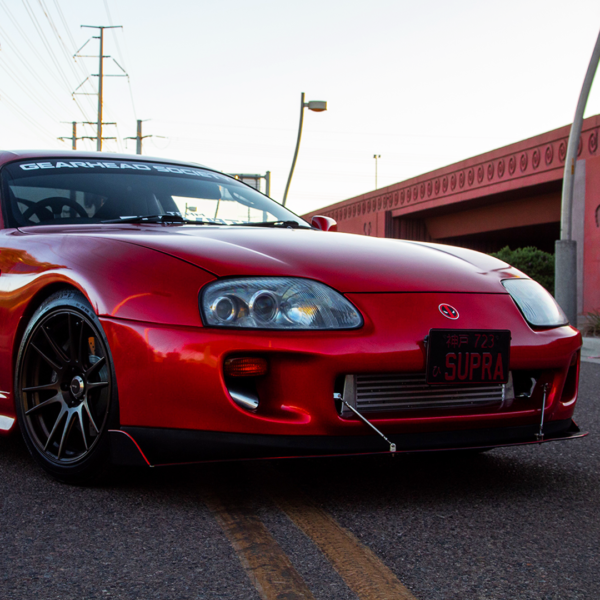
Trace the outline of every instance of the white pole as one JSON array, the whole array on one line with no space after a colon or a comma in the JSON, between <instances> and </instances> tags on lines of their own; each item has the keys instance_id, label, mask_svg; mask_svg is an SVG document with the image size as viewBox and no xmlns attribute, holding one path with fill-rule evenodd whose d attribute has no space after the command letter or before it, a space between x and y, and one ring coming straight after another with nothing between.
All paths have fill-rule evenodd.
<instances>
[{"instance_id":1,"label":"white pole","mask_svg":"<svg viewBox=\"0 0 600 600\"><path fill-rule=\"evenodd\" d=\"M578 310L577 301L577 256L576 241L572 239L572 216L574 180L578 147L581 134L584 113L592 84L600 58L600 32L599 34L590 61L582 87L568 141L563 181L561 212L561 239L556 241L555 248L556 253L555 272L555 298L564 311L570 323L576 327Z\"/></svg>"},{"instance_id":2,"label":"white pole","mask_svg":"<svg viewBox=\"0 0 600 600\"><path fill-rule=\"evenodd\" d=\"M304 102L305 95L303 92L301 95L301 107L299 125L297 143L293 160L288 179L282 203L283 206L286 206L287 197L295 167L299 150L302 132L303 122L303 117L305 105L305 100Z\"/></svg>"}]
</instances>

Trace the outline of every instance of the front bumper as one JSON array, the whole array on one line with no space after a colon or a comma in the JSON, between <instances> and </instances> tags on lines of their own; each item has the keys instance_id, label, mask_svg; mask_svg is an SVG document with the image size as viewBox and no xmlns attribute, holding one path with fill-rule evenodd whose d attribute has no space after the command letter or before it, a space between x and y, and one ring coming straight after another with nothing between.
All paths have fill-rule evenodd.
<instances>
[{"instance_id":1,"label":"front bumper","mask_svg":"<svg viewBox=\"0 0 600 600\"><path fill-rule=\"evenodd\" d=\"M230 330L195 327L179 327L107 318L101 318L113 356L119 392L121 425L272 435L362 435L364 425L354 420L341 418L332 400L337 380L347 374L392 373L423 373L425 369L425 338L431 328L445 328L449 322L437 308L442 301L451 302L461 313L461 322L457 329L509 329L512 335L510 361L511 370L544 371L549 390L545 421L572 418L577 389L566 399L562 395L571 361L581 345L580 333L568 326L544 331L531 331L507 294L488 295L468 294L426 293L420 294L353 294L347 296L363 315L366 324L358 330L297 332ZM383 415L376 418L385 432L392 433L524 425L539 422L540 402L496 410L438 412L425 411L411 415ZM259 355L269 360L269 374L259 382L260 409L252 413L240 408L232 399L223 376L223 363L231 355Z\"/></svg>"},{"instance_id":2,"label":"front bumper","mask_svg":"<svg viewBox=\"0 0 600 600\"><path fill-rule=\"evenodd\" d=\"M350 374L395 373L424 373L425 353L423 341L431 328L447 328L447 321L437 308L442 301L453 304L461 314L460 328L469 329L509 329L512 333L510 370L539 372L539 384L547 384L544 418L545 441L583 435L570 427L577 396L577 353L581 344L580 334L570 326L535 332L527 326L508 294L347 294L366 320L363 328L357 330L308 332L244 331L160 325L102 317L102 322L114 359L119 395L121 430L110 435L125 457L130 448L140 464L164 464L226 459L385 452L389 447L358 419L342 416L335 405L336 382ZM541 419L542 399L541 388L529 400L468 408L430 408L366 415L402 452L536 443ZM261 404L256 412L243 409L233 400L223 375L223 362L233 354L267 357L270 372L256 385Z\"/></svg>"}]
</instances>

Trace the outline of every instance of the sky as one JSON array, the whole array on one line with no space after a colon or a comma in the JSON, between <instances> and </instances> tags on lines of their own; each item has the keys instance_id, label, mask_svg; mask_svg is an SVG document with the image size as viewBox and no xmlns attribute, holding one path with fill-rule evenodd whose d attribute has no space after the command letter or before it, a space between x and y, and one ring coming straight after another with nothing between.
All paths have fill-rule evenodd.
<instances>
[{"instance_id":1,"label":"sky","mask_svg":"<svg viewBox=\"0 0 600 600\"><path fill-rule=\"evenodd\" d=\"M98 56L97 31L80 25L122 25L104 33L104 74L129 77L104 77L104 121L117 123L105 126L104 151L134 152L137 119L143 119L144 155L197 162L227 173L272 173L271 197L282 201L297 139L301 92L310 100L326 100L329 110L319 113L305 110L302 142L286 205L300 215L374 189L376 153L379 188L571 123L600 25L599 0L419 0L303 0L169 0L0 0L0 149L71 149L71 142L57 139L71 136L71 121L97 121L98 58L73 57L82 45L81 55ZM600 113L600 78L598 74L587 105L586 117ZM96 136L95 126L80 124L77 135ZM95 150L95 140L80 140L77 149Z\"/></svg>"}]
</instances>

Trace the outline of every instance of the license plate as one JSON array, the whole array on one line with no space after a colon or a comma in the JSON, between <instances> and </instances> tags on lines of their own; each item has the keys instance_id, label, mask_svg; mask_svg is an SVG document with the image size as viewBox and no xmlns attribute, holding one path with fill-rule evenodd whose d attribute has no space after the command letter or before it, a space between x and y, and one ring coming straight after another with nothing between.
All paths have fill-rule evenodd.
<instances>
[{"instance_id":1,"label":"license plate","mask_svg":"<svg viewBox=\"0 0 600 600\"><path fill-rule=\"evenodd\" d=\"M431 329L427 339L427 384L507 383L509 374L509 360L511 333L507 330L465 330Z\"/></svg>"}]
</instances>

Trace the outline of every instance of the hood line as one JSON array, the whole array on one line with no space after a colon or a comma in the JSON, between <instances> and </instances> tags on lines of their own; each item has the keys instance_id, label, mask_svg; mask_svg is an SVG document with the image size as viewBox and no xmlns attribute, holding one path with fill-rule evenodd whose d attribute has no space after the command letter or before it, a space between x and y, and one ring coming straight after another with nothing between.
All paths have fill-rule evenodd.
<instances>
[{"instance_id":1,"label":"hood line","mask_svg":"<svg viewBox=\"0 0 600 600\"><path fill-rule=\"evenodd\" d=\"M180 257L165 251L157 249L153 247L127 240L123 240L110 237L111 241L115 241L124 244L133 245L142 248L151 250L181 261L194 267L204 271L204 272L208 273L218 279L221 277L213 272L192 262ZM106 237L90 235L87 236L97 239L106 240Z\"/></svg>"}]
</instances>

